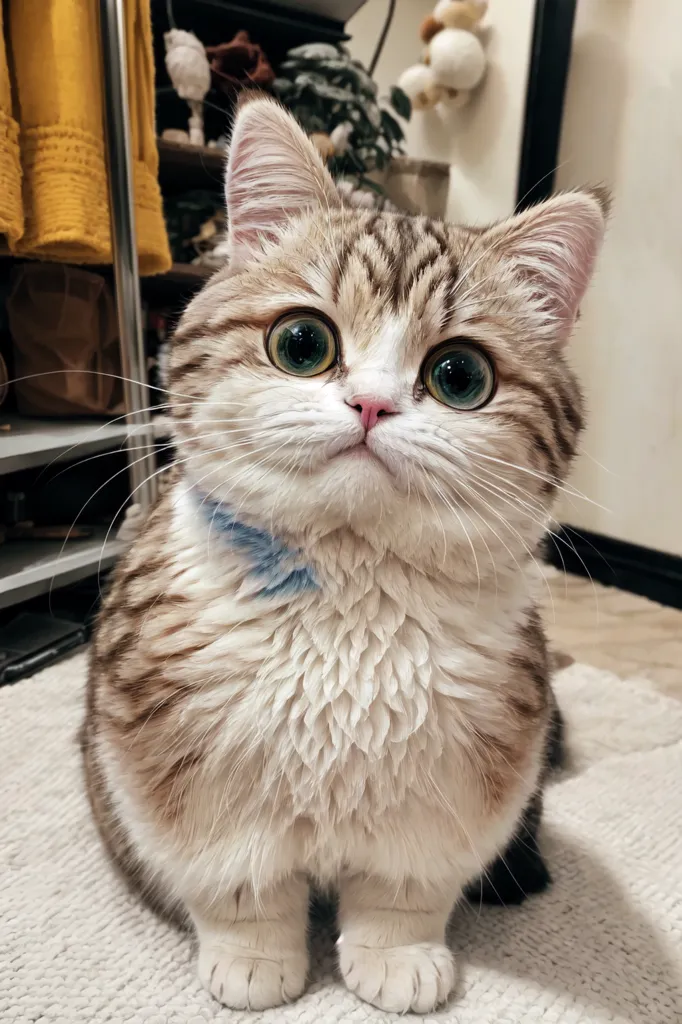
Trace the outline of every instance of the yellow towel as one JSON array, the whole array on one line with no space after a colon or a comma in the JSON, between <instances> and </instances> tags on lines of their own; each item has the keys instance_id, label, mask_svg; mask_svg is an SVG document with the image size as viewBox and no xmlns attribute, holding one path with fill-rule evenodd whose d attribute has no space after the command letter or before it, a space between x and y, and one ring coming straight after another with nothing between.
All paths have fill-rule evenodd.
<instances>
[{"instance_id":1,"label":"yellow towel","mask_svg":"<svg viewBox=\"0 0 682 1024\"><path fill-rule=\"evenodd\" d=\"M25 230L20 240L10 240L11 249L17 254L78 263L103 263L112 261L103 126L100 49L96 3L92 0L9 0L9 30L21 130L21 152ZM167 270L171 262L158 181L158 161L154 125L154 76L149 0L126 0L125 12L137 238L141 274L153 274Z\"/></svg>"},{"instance_id":2,"label":"yellow towel","mask_svg":"<svg viewBox=\"0 0 682 1024\"><path fill-rule=\"evenodd\" d=\"M21 191L21 168L19 155L18 126L12 115L12 98L3 29L3 8L0 2L0 233L14 241L22 235L24 227L23 210Z\"/></svg>"}]
</instances>

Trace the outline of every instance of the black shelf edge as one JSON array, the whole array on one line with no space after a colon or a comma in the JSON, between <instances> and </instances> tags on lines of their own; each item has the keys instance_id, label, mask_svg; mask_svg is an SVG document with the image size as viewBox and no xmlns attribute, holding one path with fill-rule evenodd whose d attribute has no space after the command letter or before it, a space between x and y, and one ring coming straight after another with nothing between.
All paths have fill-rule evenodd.
<instances>
[{"instance_id":1,"label":"black shelf edge","mask_svg":"<svg viewBox=\"0 0 682 1024\"><path fill-rule=\"evenodd\" d=\"M682 609L682 557L597 533L563 524L555 531L557 538L548 535L545 546L546 559L558 568L575 575L591 577L598 582L640 595L667 606Z\"/></svg>"},{"instance_id":2,"label":"black shelf edge","mask_svg":"<svg viewBox=\"0 0 682 1024\"><path fill-rule=\"evenodd\" d=\"M233 0L190 0L195 4L219 9L228 14L236 15L246 19L258 18L262 22L268 23L276 27L299 30L303 27L309 30L320 34L320 41L345 41L350 38L344 30L343 22L321 16L299 8L293 8L270 3L265 0L251 0L251 2L233 2Z\"/></svg>"}]
</instances>

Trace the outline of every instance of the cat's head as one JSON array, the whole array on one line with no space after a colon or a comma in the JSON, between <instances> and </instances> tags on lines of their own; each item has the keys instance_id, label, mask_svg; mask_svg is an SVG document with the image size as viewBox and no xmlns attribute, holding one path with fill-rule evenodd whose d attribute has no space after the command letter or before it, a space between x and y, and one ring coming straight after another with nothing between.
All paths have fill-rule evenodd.
<instances>
[{"instance_id":1,"label":"cat's head","mask_svg":"<svg viewBox=\"0 0 682 1024\"><path fill-rule=\"evenodd\" d=\"M296 122L276 102L261 97L242 106L237 115L226 173L226 196L229 224L229 263L188 307L175 337L170 388L177 426L180 464L199 494L229 505L242 520L299 537L347 526L380 544L442 557L444 549L519 556L540 537L556 488L565 478L581 425L581 396L563 357L604 231L604 203L596 193L566 193L487 229L470 229L418 217L343 207L337 189L314 148Z\"/></svg>"}]
</instances>

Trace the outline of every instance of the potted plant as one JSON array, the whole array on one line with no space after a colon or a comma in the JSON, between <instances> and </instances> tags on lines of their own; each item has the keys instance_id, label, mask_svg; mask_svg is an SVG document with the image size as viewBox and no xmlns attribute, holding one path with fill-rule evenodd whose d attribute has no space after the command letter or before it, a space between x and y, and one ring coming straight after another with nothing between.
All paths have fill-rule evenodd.
<instances>
[{"instance_id":1,"label":"potted plant","mask_svg":"<svg viewBox=\"0 0 682 1024\"><path fill-rule=\"evenodd\" d=\"M423 212L433 216L444 216L449 176L448 165L404 158L404 133L398 117L408 121L411 114L410 100L398 86L392 87L387 98L379 98L377 85L360 62L352 58L345 47L322 43L302 45L290 51L281 66L273 87L281 102L291 110L311 137L335 178L352 182L355 187L385 195L397 206L414 213Z\"/></svg>"}]
</instances>

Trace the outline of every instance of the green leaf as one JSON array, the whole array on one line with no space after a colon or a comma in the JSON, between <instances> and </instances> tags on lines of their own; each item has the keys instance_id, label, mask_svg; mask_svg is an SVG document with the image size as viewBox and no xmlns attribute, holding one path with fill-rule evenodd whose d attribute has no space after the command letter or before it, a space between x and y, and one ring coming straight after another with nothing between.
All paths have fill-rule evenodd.
<instances>
[{"instance_id":1,"label":"green leaf","mask_svg":"<svg viewBox=\"0 0 682 1024\"><path fill-rule=\"evenodd\" d=\"M410 99L402 89L397 86L393 86L390 91L390 103L398 114L404 119L409 121L411 116L412 109Z\"/></svg>"},{"instance_id":2,"label":"green leaf","mask_svg":"<svg viewBox=\"0 0 682 1024\"><path fill-rule=\"evenodd\" d=\"M316 61L338 57L340 50L331 44L319 43L309 43L294 48L288 51L287 57L292 58L301 58Z\"/></svg>"},{"instance_id":3,"label":"green leaf","mask_svg":"<svg viewBox=\"0 0 682 1024\"><path fill-rule=\"evenodd\" d=\"M285 97L292 94L295 90L294 84L286 78L278 77L273 83L273 88L277 95L281 97Z\"/></svg>"},{"instance_id":4,"label":"green leaf","mask_svg":"<svg viewBox=\"0 0 682 1024\"><path fill-rule=\"evenodd\" d=\"M384 169L387 165L389 161L388 154L382 150L378 145L374 151L374 160L376 167L380 170Z\"/></svg>"},{"instance_id":5,"label":"green leaf","mask_svg":"<svg viewBox=\"0 0 682 1024\"><path fill-rule=\"evenodd\" d=\"M382 196L385 196L385 189L378 183L369 178L368 178L363 175L360 179L360 183L362 187L370 190Z\"/></svg>"},{"instance_id":6,"label":"green leaf","mask_svg":"<svg viewBox=\"0 0 682 1024\"><path fill-rule=\"evenodd\" d=\"M367 168L364 162L356 151L349 147L345 155L354 168L362 174L366 173Z\"/></svg>"},{"instance_id":7,"label":"green leaf","mask_svg":"<svg viewBox=\"0 0 682 1024\"><path fill-rule=\"evenodd\" d=\"M296 80L298 87L308 87L318 95L328 100L332 100L345 104L357 102L352 93L347 90L331 85L320 75L311 72L307 72L298 75Z\"/></svg>"},{"instance_id":8,"label":"green leaf","mask_svg":"<svg viewBox=\"0 0 682 1024\"><path fill-rule=\"evenodd\" d=\"M382 109L381 114L381 126L383 130L383 134L392 142L399 143L404 139L404 133L399 123L386 111Z\"/></svg>"}]
</instances>

